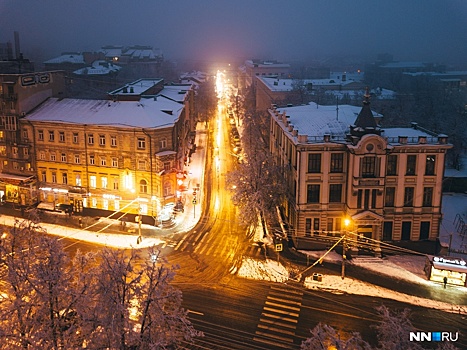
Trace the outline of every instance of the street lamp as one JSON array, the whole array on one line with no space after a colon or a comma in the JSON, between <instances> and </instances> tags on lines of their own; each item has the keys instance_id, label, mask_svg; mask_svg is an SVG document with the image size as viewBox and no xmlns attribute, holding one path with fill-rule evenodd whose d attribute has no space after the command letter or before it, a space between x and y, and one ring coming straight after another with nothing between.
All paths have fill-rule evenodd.
<instances>
[{"instance_id":1,"label":"street lamp","mask_svg":"<svg viewBox=\"0 0 467 350\"><path fill-rule=\"evenodd\" d=\"M344 279L345 275L345 270L346 250L346 237L347 231L351 221L347 218L345 218L344 221L344 229L342 243L342 257L341 276L342 280Z\"/></svg>"}]
</instances>

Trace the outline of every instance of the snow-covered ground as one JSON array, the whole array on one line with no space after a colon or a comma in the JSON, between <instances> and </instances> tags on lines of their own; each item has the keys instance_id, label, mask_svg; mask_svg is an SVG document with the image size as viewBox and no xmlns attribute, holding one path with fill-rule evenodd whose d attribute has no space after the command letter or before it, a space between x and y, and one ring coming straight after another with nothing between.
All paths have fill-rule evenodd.
<instances>
[{"instance_id":1,"label":"snow-covered ground","mask_svg":"<svg viewBox=\"0 0 467 350\"><path fill-rule=\"evenodd\" d=\"M345 293L372 296L394 300L428 308L433 308L449 312L460 314L467 314L467 305L457 305L410 295L394 291L367 283L361 281L353 278L330 275L322 275L322 281L314 281L312 277L307 277L304 283L305 287L310 289L326 291L340 294ZM423 284L435 288L442 288L439 283L428 281L423 274L423 268L425 261L425 257L415 256L398 256L391 259L383 259L378 263L353 262L365 268L372 270L378 273L383 273L393 278L406 280L415 283ZM252 279L265 280L277 282L286 282L289 278L289 271L281 264L274 260L254 260L246 257L238 271L234 271L238 276ZM324 258L324 262L341 263L341 256L334 252L331 252ZM306 252L315 260L321 257L325 252ZM449 288L455 288L467 292L467 288L463 287L449 286ZM380 268L383 264L384 268Z\"/></svg>"}]
</instances>

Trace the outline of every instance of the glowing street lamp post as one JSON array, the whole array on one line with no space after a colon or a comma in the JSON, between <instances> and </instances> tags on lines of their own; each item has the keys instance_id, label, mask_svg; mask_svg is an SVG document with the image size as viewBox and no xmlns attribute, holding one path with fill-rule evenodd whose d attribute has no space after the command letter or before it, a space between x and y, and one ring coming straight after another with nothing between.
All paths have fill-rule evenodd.
<instances>
[{"instance_id":1,"label":"glowing street lamp post","mask_svg":"<svg viewBox=\"0 0 467 350\"><path fill-rule=\"evenodd\" d=\"M342 280L344 279L345 275L345 269L346 251L346 239L347 229L350 223L350 220L348 219L344 219L344 233L342 243L342 257L341 276Z\"/></svg>"}]
</instances>

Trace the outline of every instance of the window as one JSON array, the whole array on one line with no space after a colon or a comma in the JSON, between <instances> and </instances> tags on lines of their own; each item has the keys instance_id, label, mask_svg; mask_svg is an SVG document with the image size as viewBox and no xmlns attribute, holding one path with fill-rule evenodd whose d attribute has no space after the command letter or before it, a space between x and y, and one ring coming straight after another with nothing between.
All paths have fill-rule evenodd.
<instances>
[{"instance_id":1,"label":"window","mask_svg":"<svg viewBox=\"0 0 467 350\"><path fill-rule=\"evenodd\" d=\"M73 143L77 144L78 142L79 144L79 140L78 133L73 133Z\"/></svg>"},{"instance_id":2,"label":"window","mask_svg":"<svg viewBox=\"0 0 467 350\"><path fill-rule=\"evenodd\" d=\"M406 171L406 175L415 175L416 173L416 155L408 155L407 158Z\"/></svg>"},{"instance_id":3,"label":"window","mask_svg":"<svg viewBox=\"0 0 467 350\"><path fill-rule=\"evenodd\" d=\"M76 174L75 177L75 182L76 186L82 186L81 176L80 174Z\"/></svg>"},{"instance_id":4,"label":"window","mask_svg":"<svg viewBox=\"0 0 467 350\"><path fill-rule=\"evenodd\" d=\"M100 165L102 166L106 166L106 158L105 157L101 157L100 160Z\"/></svg>"},{"instance_id":5,"label":"window","mask_svg":"<svg viewBox=\"0 0 467 350\"><path fill-rule=\"evenodd\" d=\"M320 173L321 171L321 154L313 153L309 154L308 155L308 173Z\"/></svg>"},{"instance_id":6,"label":"window","mask_svg":"<svg viewBox=\"0 0 467 350\"><path fill-rule=\"evenodd\" d=\"M57 179L56 172L52 172L52 183L57 183Z\"/></svg>"},{"instance_id":7,"label":"window","mask_svg":"<svg viewBox=\"0 0 467 350\"><path fill-rule=\"evenodd\" d=\"M383 235L382 240L385 241L390 241L392 240L393 222L391 221L385 221L383 224Z\"/></svg>"},{"instance_id":8,"label":"window","mask_svg":"<svg viewBox=\"0 0 467 350\"><path fill-rule=\"evenodd\" d=\"M49 140L50 142L54 142L55 138L55 132L53 131L49 131Z\"/></svg>"},{"instance_id":9,"label":"window","mask_svg":"<svg viewBox=\"0 0 467 350\"><path fill-rule=\"evenodd\" d=\"M28 139L28 130L24 129L23 130L23 138L26 142Z\"/></svg>"},{"instance_id":10,"label":"window","mask_svg":"<svg viewBox=\"0 0 467 350\"><path fill-rule=\"evenodd\" d=\"M89 161L90 165L94 165L95 163L95 157L94 155L90 155L89 157Z\"/></svg>"},{"instance_id":11,"label":"window","mask_svg":"<svg viewBox=\"0 0 467 350\"><path fill-rule=\"evenodd\" d=\"M332 153L331 156L330 172L333 173L339 173L343 172L343 153Z\"/></svg>"},{"instance_id":12,"label":"window","mask_svg":"<svg viewBox=\"0 0 467 350\"><path fill-rule=\"evenodd\" d=\"M413 206L414 192L414 187L407 187L405 188L404 197L404 206L407 207L411 207Z\"/></svg>"},{"instance_id":13,"label":"window","mask_svg":"<svg viewBox=\"0 0 467 350\"><path fill-rule=\"evenodd\" d=\"M420 232L419 239L421 240L425 240L429 238L430 226L430 222L428 221L422 221L420 227Z\"/></svg>"},{"instance_id":14,"label":"window","mask_svg":"<svg viewBox=\"0 0 467 350\"><path fill-rule=\"evenodd\" d=\"M313 226L314 234L317 235L319 234L320 226L320 219L318 218L314 218L313 221Z\"/></svg>"},{"instance_id":15,"label":"window","mask_svg":"<svg viewBox=\"0 0 467 350\"><path fill-rule=\"evenodd\" d=\"M63 184L67 184L68 182L67 173L62 173L62 182Z\"/></svg>"},{"instance_id":16,"label":"window","mask_svg":"<svg viewBox=\"0 0 467 350\"><path fill-rule=\"evenodd\" d=\"M395 187L387 187L385 191L385 206L388 207L394 207L395 201Z\"/></svg>"},{"instance_id":17,"label":"window","mask_svg":"<svg viewBox=\"0 0 467 350\"><path fill-rule=\"evenodd\" d=\"M91 200L91 206L94 208L98 207L97 206L97 198L93 197Z\"/></svg>"},{"instance_id":18,"label":"window","mask_svg":"<svg viewBox=\"0 0 467 350\"><path fill-rule=\"evenodd\" d=\"M97 187L97 180L95 175L91 175L90 178L90 187L95 188Z\"/></svg>"},{"instance_id":19,"label":"window","mask_svg":"<svg viewBox=\"0 0 467 350\"><path fill-rule=\"evenodd\" d=\"M113 157L111 161L112 168L113 167L118 167L118 158L114 157Z\"/></svg>"},{"instance_id":20,"label":"window","mask_svg":"<svg viewBox=\"0 0 467 350\"><path fill-rule=\"evenodd\" d=\"M111 136L111 145L112 147L116 147L117 145L117 137L115 136Z\"/></svg>"},{"instance_id":21,"label":"window","mask_svg":"<svg viewBox=\"0 0 467 350\"><path fill-rule=\"evenodd\" d=\"M24 156L28 156L29 154L29 148L25 147L24 149L23 147L23 154Z\"/></svg>"},{"instance_id":22,"label":"window","mask_svg":"<svg viewBox=\"0 0 467 350\"><path fill-rule=\"evenodd\" d=\"M108 185L108 181L107 177L103 176L102 178L101 176L101 188L106 189L107 189Z\"/></svg>"},{"instance_id":23,"label":"window","mask_svg":"<svg viewBox=\"0 0 467 350\"><path fill-rule=\"evenodd\" d=\"M139 160L138 163L138 170L146 170L146 162L143 160Z\"/></svg>"},{"instance_id":24,"label":"window","mask_svg":"<svg viewBox=\"0 0 467 350\"><path fill-rule=\"evenodd\" d=\"M18 163L17 162L13 162L13 169L17 170L18 168Z\"/></svg>"},{"instance_id":25,"label":"window","mask_svg":"<svg viewBox=\"0 0 467 350\"><path fill-rule=\"evenodd\" d=\"M6 154L6 146L0 146L0 155L5 156ZM45 153L44 155L44 160L45 158ZM43 153L42 151L41 153Z\"/></svg>"},{"instance_id":26,"label":"window","mask_svg":"<svg viewBox=\"0 0 467 350\"><path fill-rule=\"evenodd\" d=\"M108 199L103 199L103 209L108 210Z\"/></svg>"},{"instance_id":27,"label":"window","mask_svg":"<svg viewBox=\"0 0 467 350\"><path fill-rule=\"evenodd\" d=\"M410 240L411 232L411 222L409 221L404 221L406 222L402 222L402 233L401 240Z\"/></svg>"},{"instance_id":28,"label":"window","mask_svg":"<svg viewBox=\"0 0 467 350\"><path fill-rule=\"evenodd\" d=\"M59 133L59 142L65 142L65 132L61 131Z\"/></svg>"},{"instance_id":29,"label":"window","mask_svg":"<svg viewBox=\"0 0 467 350\"><path fill-rule=\"evenodd\" d=\"M38 140L40 141L44 141L44 134L43 130L38 130Z\"/></svg>"},{"instance_id":30,"label":"window","mask_svg":"<svg viewBox=\"0 0 467 350\"><path fill-rule=\"evenodd\" d=\"M64 153L62 153L61 156L61 160L62 162L66 162L67 160L66 154Z\"/></svg>"},{"instance_id":31,"label":"window","mask_svg":"<svg viewBox=\"0 0 467 350\"><path fill-rule=\"evenodd\" d=\"M140 193L147 193L148 188L147 187L147 181L143 179L144 180L140 180Z\"/></svg>"},{"instance_id":32,"label":"window","mask_svg":"<svg viewBox=\"0 0 467 350\"><path fill-rule=\"evenodd\" d=\"M435 175L435 171L436 155L427 155L426 158L425 175Z\"/></svg>"},{"instance_id":33,"label":"window","mask_svg":"<svg viewBox=\"0 0 467 350\"><path fill-rule=\"evenodd\" d=\"M171 169L171 162L164 162L164 170L166 171L170 171Z\"/></svg>"},{"instance_id":34,"label":"window","mask_svg":"<svg viewBox=\"0 0 467 350\"><path fill-rule=\"evenodd\" d=\"M118 190L119 188L119 179L118 177L114 177L113 180L113 188L114 190Z\"/></svg>"},{"instance_id":35,"label":"window","mask_svg":"<svg viewBox=\"0 0 467 350\"><path fill-rule=\"evenodd\" d=\"M99 135L99 145L101 146L105 146L106 142L106 138L105 135Z\"/></svg>"},{"instance_id":36,"label":"window","mask_svg":"<svg viewBox=\"0 0 467 350\"><path fill-rule=\"evenodd\" d=\"M332 203L340 203L342 200L342 184L332 184L330 185L329 202Z\"/></svg>"},{"instance_id":37,"label":"window","mask_svg":"<svg viewBox=\"0 0 467 350\"><path fill-rule=\"evenodd\" d=\"M424 187L423 192L423 201L422 206L425 207L430 207L432 206L433 192L433 187Z\"/></svg>"},{"instance_id":38,"label":"window","mask_svg":"<svg viewBox=\"0 0 467 350\"><path fill-rule=\"evenodd\" d=\"M43 153L42 150L39 154L39 158L40 160L44 160L46 159L46 155L44 151Z\"/></svg>"},{"instance_id":39,"label":"window","mask_svg":"<svg viewBox=\"0 0 467 350\"><path fill-rule=\"evenodd\" d=\"M93 145L94 143L94 135L92 134L88 134L88 143L89 145Z\"/></svg>"},{"instance_id":40,"label":"window","mask_svg":"<svg viewBox=\"0 0 467 350\"><path fill-rule=\"evenodd\" d=\"M50 161L56 161L56 157L55 153L51 153L50 156Z\"/></svg>"},{"instance_id":41,"label":"window","mask_svg":"<svg viewBox=\"0 0 467 350\"><path fill-rule=\"evenodd\" d=\"M307 188L307 203L319 203L320 195L320 185L308 185Z\"/></svg>"},{"instance_id":42,"label":"window","mask_svg":"<svg viewBox=\"0 0 467 350\"><path fill-rule=\"evenodd\" d=\"M74 156L74 160L75 164L80 164L80 156L79 154L75 154Z\"/></svg>"},{"instance_id":43,"label":"window","mask_svg":"<svg viewBox=\"0 0 467 350\"><path fill-rule=\"evenodd\" d=\"M47 182L47 180L46 171L42 171L41 174L41 181L43 182Z\"/></svg>"},{"instance_id":44,"label":"window","mask_svg":"<svg viewBox=\"0 0 467 350\"><path fill-rule=\"evenodd\" d=\"M311 226L312 222L311 218L306 218L305 227L305 235L307 236L311 236Z\"/></svg>"},{"instance_id":45,"label":"window","mask_svg":"<svg viewBox=\"0 0 467 350\"><path fill-rule=\"evenodd\" d=\"M387 158L387 162L386 175L397 175L397 163L398 159L397 155L389 155Z\"/></svg>"},{"instance_id":46,"label":"window","mask_svg":"<svg viewBox=\"0 0 467 350\"><path fill-rule=\"evenodd\" d=\"M163 139L159 141L160 145L161 150L162 149L167 148L167 140L165 139Z\"/></svg>"},{"instance_id":47,"label":"window","mask_svg":"<svg viewBox=\"0 0 467 350\"><path fill-rule=\"evenodd\" d=\"M140 149L145 149L146 147L146 142L145 138L138 138L137 141L137 148Z\"/></svg>"},{"instance_id":48,"label":"window","mask_svg":"<svg viewBox=\"0 0 467 350\"><path fill-rule=\"evenodd\" d=\"M16 158L17 158L18 152L18 147L12 147L12 152L15 157Z\"/></svg>"},{"instance_id":49,"label":"window","mask_svg":"<svg viewBox=\"0 0 467 350\"><path fill-rule=\"evenodd\" d=\"M361 160L361 171L362 177L376 177L376 157L363 157Z\"/></svg>"}]
</instances>

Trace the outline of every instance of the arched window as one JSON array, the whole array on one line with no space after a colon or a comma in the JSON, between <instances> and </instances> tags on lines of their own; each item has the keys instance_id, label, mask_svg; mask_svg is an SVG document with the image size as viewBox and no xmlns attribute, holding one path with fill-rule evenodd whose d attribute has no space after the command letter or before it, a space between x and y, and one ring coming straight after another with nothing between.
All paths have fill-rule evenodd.
<instances>
[{"instance_id":1,"label":"arched window","mask_svg":"<svg viewBox=\"0 0 467 350\"><path fill-rule=\"evenodd\" d=\"M140 193L147 193L147 181L143 179L144 180L140 180Z\"/></svg>"}]
</instances>

